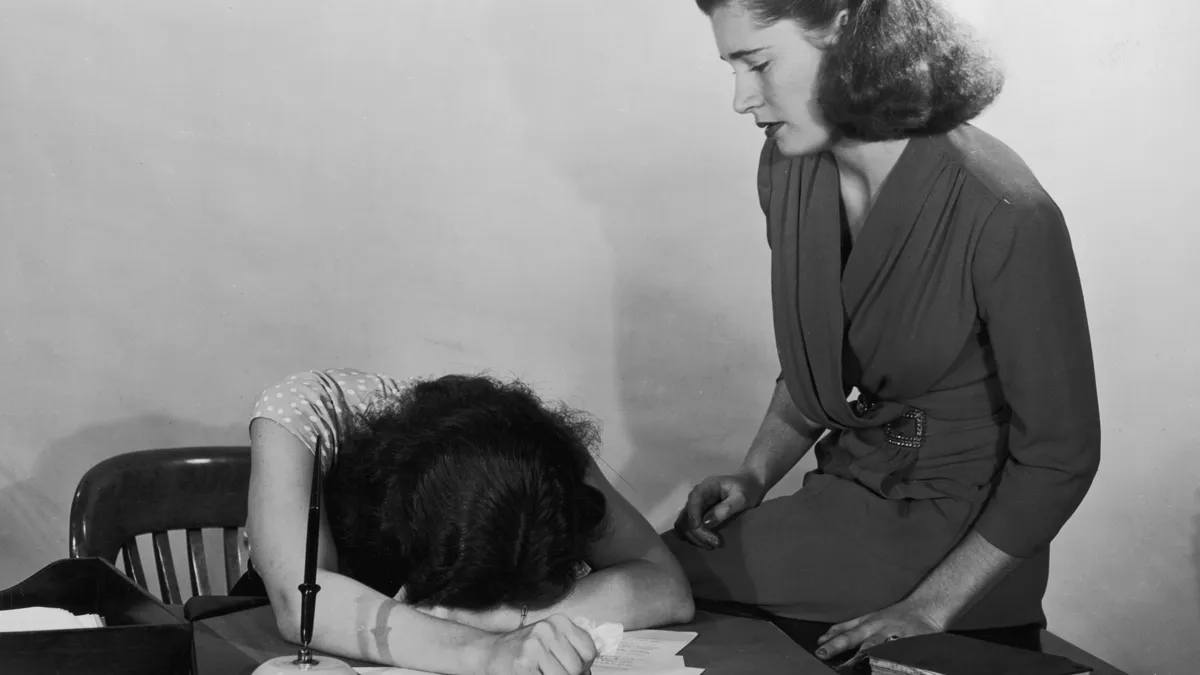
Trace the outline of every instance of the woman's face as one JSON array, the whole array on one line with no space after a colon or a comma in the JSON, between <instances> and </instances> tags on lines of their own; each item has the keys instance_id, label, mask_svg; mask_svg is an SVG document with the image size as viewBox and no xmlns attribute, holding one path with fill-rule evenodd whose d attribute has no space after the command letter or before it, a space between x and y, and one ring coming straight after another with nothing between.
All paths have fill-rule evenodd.
<instances>
[{"instance_id":1,"label":"woman's face","mask_svg":"<svg viewBox=\"0 0 1200 675\"><path fill-rule=\"evenodd\" d=\"M783 20L765 28L756 24L753 16L734 0L712 12L711 21L720 57L734 67L734 110L742 114L751 114L769 137L774 138L780 151L789 156L810 154L830 148L834 140L832 130L823 118L816 100L816 84L822 56L820 37L805 33L799 24L790 20Z\"/></svg>"}]
</instances>

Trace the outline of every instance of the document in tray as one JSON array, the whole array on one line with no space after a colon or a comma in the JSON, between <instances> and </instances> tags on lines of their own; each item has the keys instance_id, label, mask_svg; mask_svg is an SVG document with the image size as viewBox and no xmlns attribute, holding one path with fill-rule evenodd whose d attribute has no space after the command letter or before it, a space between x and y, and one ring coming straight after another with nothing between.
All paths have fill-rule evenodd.
<instances>
[{"instance_id":1,"label":"document in tray","mask_svg":"<svg viewBox=\"0 0 1200 675\"><path fill-rule=\"evenodd\" d=\"M49 607L29 607L18 609L0 611L0 632L15 632L94 628L104 627L104 620L96 614L76 615L64 609Z\"/></svg>"}]
</instances>

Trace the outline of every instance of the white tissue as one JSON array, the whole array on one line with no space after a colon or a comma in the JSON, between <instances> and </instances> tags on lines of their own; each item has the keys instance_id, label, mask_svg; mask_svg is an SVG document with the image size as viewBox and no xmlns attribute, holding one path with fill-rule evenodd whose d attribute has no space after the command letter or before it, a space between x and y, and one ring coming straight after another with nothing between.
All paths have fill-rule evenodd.
<instances>
[{"instance_id":1,"label":"white tissue","mask_svg":"<svg viewBox=\"0 0 1200 675\"><path fill-rule=\"evenodd\" d=\"M606 656L615 653L619 648L623 635L623 625L619 623L611 623L597 624L583 617L576 617L571 620L578 626L589 633L593 640L600 656Z\"/></svg>"}]
</instances>

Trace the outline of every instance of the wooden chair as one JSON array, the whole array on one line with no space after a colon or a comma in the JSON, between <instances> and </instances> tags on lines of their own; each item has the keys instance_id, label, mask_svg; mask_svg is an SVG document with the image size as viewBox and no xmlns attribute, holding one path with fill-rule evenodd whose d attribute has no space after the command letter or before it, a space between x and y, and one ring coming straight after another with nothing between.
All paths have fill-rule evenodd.
<instances>
[{"instance_id":1,"label":"wooden chair","mask_svg":"<svg viewBox=\"0 0 1200 675\"><path fill-rule=\"evenodd\" d=\"M213 595L204 548L202 528L222 528L226 585L225 595L245 570L246 562L240 536L247 518L247 499L250 470L249 447L190 447L129 452L102 461L86 472L78 484L70 512L69 557L99 557L115 564L118 553L122 554L126 574L149 591L135 538L150 533L162 601L171 604L183 604L167 532L174 530L186 530L186 552L193 596Z\"/></svg>"}]
</instances>

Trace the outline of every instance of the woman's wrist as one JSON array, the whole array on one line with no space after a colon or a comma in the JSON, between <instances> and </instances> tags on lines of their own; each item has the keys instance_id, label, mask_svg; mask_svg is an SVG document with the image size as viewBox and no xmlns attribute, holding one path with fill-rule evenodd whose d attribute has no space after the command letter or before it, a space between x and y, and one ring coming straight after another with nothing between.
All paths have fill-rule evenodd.
<instances>
[{"instance_id":1,"label":"woman's wrist","mask_svg":"<svg viewBox=\"0 0 1200 675\"><path fill-rule=\"evenodd\" d=\"M940 631L945 631L952 621L956 618L959 613L955 608L955 604L944 598L919 587L902 602L908 610L924 618L930 625L935 627Z\"/></svg>"},{"instance_id":2,"label":"woman's wrist","mask_svg":"<svg viewBox=\"0 0 1200 675\"><path fill-rule=\"evenodd\" d=\"M736 473L751 482L751 486L755 492L765 494L768 489L768 484L770 477L765 466L744 463Z\"/></svg>"},{"instance_id":3,"label":"woman's wrist","mask_svg":"<svg viewBox=\"0 0 1200 675\"><path fill-rule=\"evenodd\" d=\"M487 675L488 667L492 660L492 653L496 644L496 635L489 633L477 638L468 643L460 652L461 664L460 671L475 675Z\"/></svg>"}]
</instances>

